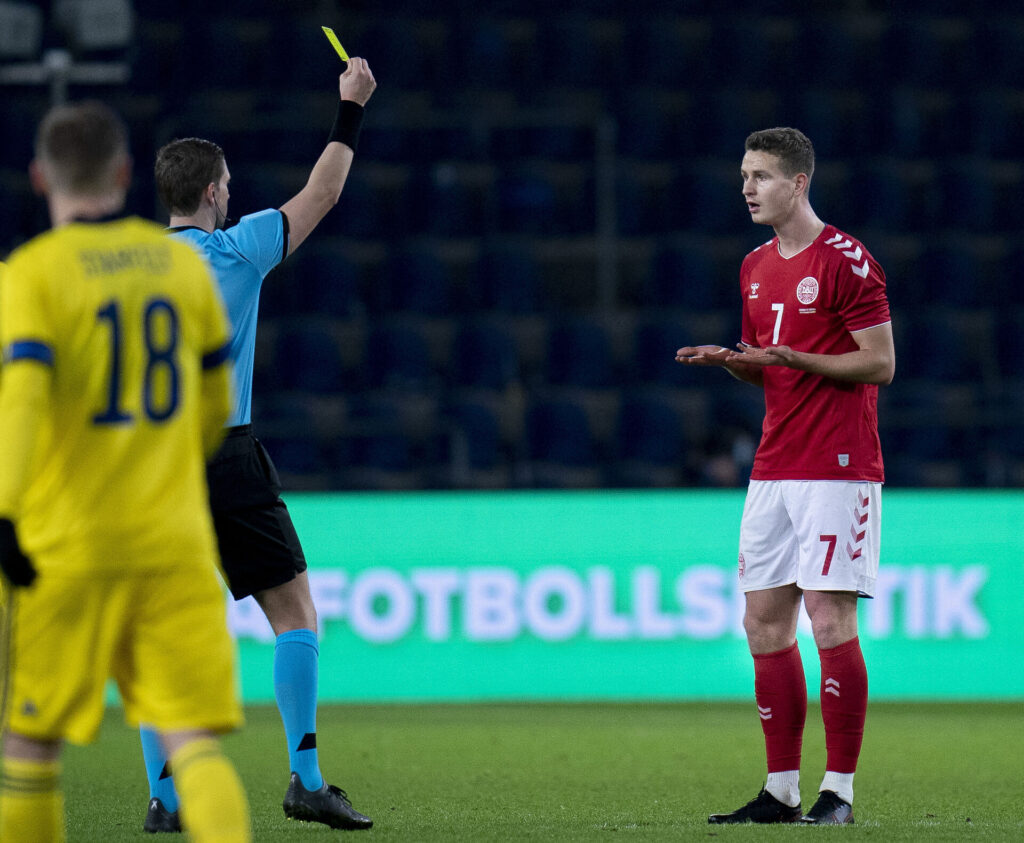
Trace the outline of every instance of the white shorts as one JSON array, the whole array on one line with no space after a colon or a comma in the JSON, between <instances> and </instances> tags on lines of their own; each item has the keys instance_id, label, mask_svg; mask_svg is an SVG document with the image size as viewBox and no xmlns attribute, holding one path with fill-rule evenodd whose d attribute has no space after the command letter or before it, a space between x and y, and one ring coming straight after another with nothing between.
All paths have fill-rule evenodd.
<instances>
[{"instance_id":1,"label":"white shorts","mask_svg":"<svg viewBox=\"0 0 1024 843\"><path fill-rule=\"evenodd\" d=\"M878 572L881 528L881 483L862 481L804 481L790 480L764 481L750 480L740 530L739 574L741 591L745 592L763 590L795 583L801 590L855 592L864 597L873 597Z\"/></svg>"}]
</instances>

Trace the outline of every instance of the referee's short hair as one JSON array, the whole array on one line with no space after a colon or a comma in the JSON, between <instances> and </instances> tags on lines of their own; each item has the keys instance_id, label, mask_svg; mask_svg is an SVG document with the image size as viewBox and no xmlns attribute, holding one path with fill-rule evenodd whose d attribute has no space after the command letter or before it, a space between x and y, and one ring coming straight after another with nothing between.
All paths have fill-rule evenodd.
<instances>
[{"instance_id":1,"label":"referee's short hair","mask_svg":"<svg viewBox=\"0 0 1024 843\"><path fill-rule=\"evenodd\" d=\"M225 159L223 150L216 143L198 138L175 139L162 147L158 152L154 168L156 187L161 201L170 214L188 216L194 214L198 208L203 192L209 184L218 182L223 172Z\"/></svg>"},{"instance_id":2,"label":"referee's short hair","mask_svg":"<svg viewBox=\"0 0 1024 843\"><path fill-rule=\"evenodd\" d=\"M128 134L126 126L118 114L104 103L94 100L86 100L82 102L55 106L46 113L37 130L34 153L37 162L56 191L73 195L93 196L105 193L115 186L117 169L128 157Z\"/></svg>"},{"instance_id":3,"label":"referee's short hair","mask_svg":"<svg viewBox=\"0 0 1024 843\"><path fill-rule=\"evenodd\" d=\"M800 173L804 173L810 178L813 174L815 163L815 155L813 146L809 138L796 128L778 127L753 132L746 138L745 151L761 151L778 157L782 171L789 179Z\"/></svg>"}]
</instances>

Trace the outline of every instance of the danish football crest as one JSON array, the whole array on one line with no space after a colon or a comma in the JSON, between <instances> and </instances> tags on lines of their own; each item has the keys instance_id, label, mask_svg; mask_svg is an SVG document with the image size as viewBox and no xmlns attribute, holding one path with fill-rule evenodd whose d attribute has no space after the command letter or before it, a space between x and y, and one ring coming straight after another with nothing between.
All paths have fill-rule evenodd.
<instances>
[{"instance_id":1,"label":"danish football crest","mask_svg":"<svg viewBox=\"0 0 1024 843\"><path fill-rule=\"evenodd\" d=\"M819 285L817 279L811 276L804 278L797 284L796 295L799 302L804 305L809 305L815 301L819 292Z\"/></svg>"}]
</instances>

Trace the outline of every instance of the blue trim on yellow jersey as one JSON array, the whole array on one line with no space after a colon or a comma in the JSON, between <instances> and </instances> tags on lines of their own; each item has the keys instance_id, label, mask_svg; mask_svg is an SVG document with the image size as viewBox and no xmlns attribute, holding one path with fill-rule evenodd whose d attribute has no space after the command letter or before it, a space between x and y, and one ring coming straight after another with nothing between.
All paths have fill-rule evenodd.
<instances>
[{"instance_id":1,"label":"blue trim on yellow jersey","mask_svg":"<svg viewBox=\"0 0 1024 843\"><path fill-rule=\"evenodd\" d=\"M19 360L34 360L50 366L54 366L54 349L48 344L40 341L28 340L10 342L4 351L4 363Z\"/></svg>"},{"instance_id":2,"label":"blue trim on yellow jersey","mask_svg":"<svg viewBox=\"0 0 1024 843\"><path fill-rule=\"evenodd\" d=\"M203 355L202 360L202 368L205 370L213 369L223 364L229 359L231 346L230 341L218 349Z\"/></svg>"}]
</instances>

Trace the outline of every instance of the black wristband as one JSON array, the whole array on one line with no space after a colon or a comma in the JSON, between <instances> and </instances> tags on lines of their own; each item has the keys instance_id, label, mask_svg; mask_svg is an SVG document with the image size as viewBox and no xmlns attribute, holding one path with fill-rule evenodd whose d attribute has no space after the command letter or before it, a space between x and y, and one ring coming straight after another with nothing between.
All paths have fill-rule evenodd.
<instances>
[{"instance_id":1,"label":"black wristband","mask_svg":"<svg viewBox=\"0 0 1024 843\"><path fill-rule=\"evenodd\" d=\"M364 110L363 106L353 101L340 99L335 122L327 142L339 142L348 146L355 152L357 148Z\"/></svg>"}]
</instances>

